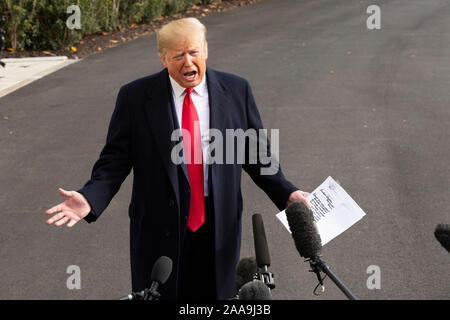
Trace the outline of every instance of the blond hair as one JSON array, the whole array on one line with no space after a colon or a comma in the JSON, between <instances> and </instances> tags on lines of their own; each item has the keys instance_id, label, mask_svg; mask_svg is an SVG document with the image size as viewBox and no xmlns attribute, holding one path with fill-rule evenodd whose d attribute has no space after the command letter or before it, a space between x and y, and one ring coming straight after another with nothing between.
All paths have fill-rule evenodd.
<instances>
[{"instance_id":1,"label":"blond hair","mask_svg":"<svg viewBox=\"0 0 450 320\"><path fill-rule=\"evenodd\" d=\"M201 32L204 38L206 44L206 27L196 18L191 17L189 18L184 18L172 21L164 25L157 33L157 43L158 53L160 57L165 55L166 49L171 48L179 39L195 33L196 32Z\"/></svg>"}]
</instances>

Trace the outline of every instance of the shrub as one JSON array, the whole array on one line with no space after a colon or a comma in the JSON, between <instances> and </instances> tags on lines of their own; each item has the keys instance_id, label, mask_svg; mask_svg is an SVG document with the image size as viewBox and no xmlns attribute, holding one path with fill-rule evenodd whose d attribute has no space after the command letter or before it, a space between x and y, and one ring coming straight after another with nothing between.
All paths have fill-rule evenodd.
<instances>
[{"instance_id":1,"label":"shrub","mask_svg":"<svg viewBox=\"0 0 450 320\"><path fill-rule=\"evenodd\" d=\"M96 34L102 32L108 32L120 29L131 24L147 23L162 15L170 15L178 13L194 3L210 3L217 0L0 0L0 14L6 18L4 25L0 26L6 32L6 46L15 49L31 49L35 50L56 49L69 46L86 35ZM67 28L66 21L69 16L66 9L73 4L79 5L81 12L81 30L71 30Z\"/></svg>"}]
</instances>

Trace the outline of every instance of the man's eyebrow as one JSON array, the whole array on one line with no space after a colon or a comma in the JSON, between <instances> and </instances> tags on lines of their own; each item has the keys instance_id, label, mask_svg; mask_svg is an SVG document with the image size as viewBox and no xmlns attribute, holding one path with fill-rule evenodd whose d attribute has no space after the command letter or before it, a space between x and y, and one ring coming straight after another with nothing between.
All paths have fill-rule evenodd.
<instances>
[{"instance_id":1,"label":"man's eyebrow","mask_svg":"<svg viewBox=\"0 0 450 320\"><path fill-rule=\"evenodd\" d=\"M185 51L175 51L172 56L174 57L181 56L185 54ZM188 49L187 51L188 53L195 52L200 52L200 49L198 48L191 48L193 49Z\"/></svg>"}]
</instances>

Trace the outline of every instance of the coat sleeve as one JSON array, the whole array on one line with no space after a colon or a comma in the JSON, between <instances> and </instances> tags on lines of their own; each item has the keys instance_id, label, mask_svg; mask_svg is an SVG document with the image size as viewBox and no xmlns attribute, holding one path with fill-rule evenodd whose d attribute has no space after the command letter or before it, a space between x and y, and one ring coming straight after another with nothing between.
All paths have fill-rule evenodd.
<instances>
[{"instance_id":1,"label":"coat sleeve","mask_svg":"<svg viewBox=\"0 0 450 320\"><path fill-rule=\"evenodd\" d=\"M121 185L130 172L132 167L131 152L131 125L130 106L123 88L121 88L118 94L115 107L110 122L105 145L102 150L98 159L94 165L90 179L78 192L84 195L91 207L91 212L84 218L89 223L96 220L106 208L114 196L118 191Z\"/></svg>"},{"instance_id":2,"label":"coat sleeve","mask_svg":"<svg viewBox=\"0 0 450 320\"><path fill-rule=\"evenodd\" d=\"M255 129L256 135L250 135L246 142L246 157L243 168L255 183L260 188L266 193L279 210L284 210L290 194L299 189L285 178L282 172L278 159L271 153L270 144L267 136L262 133L263 125L249 84L246 80L246 100L248 129Z\"/></svg>"}]
</instances>

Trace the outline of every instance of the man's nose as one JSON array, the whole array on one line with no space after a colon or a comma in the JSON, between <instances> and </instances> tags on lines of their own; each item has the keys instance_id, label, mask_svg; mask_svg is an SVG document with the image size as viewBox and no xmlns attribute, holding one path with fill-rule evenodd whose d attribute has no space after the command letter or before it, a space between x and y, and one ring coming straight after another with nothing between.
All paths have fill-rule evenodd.
<instances>
[{"instance_id":1,"label":"man's nose","mask_svg":"<svg viewBox=\"0 0 450 320\"><path fill-rule=\"evenodd\" d=\"M192 64L192 58L187 52L184 56L184 62L185 66L191 66Z\"/></svg>"}]
</instances>

